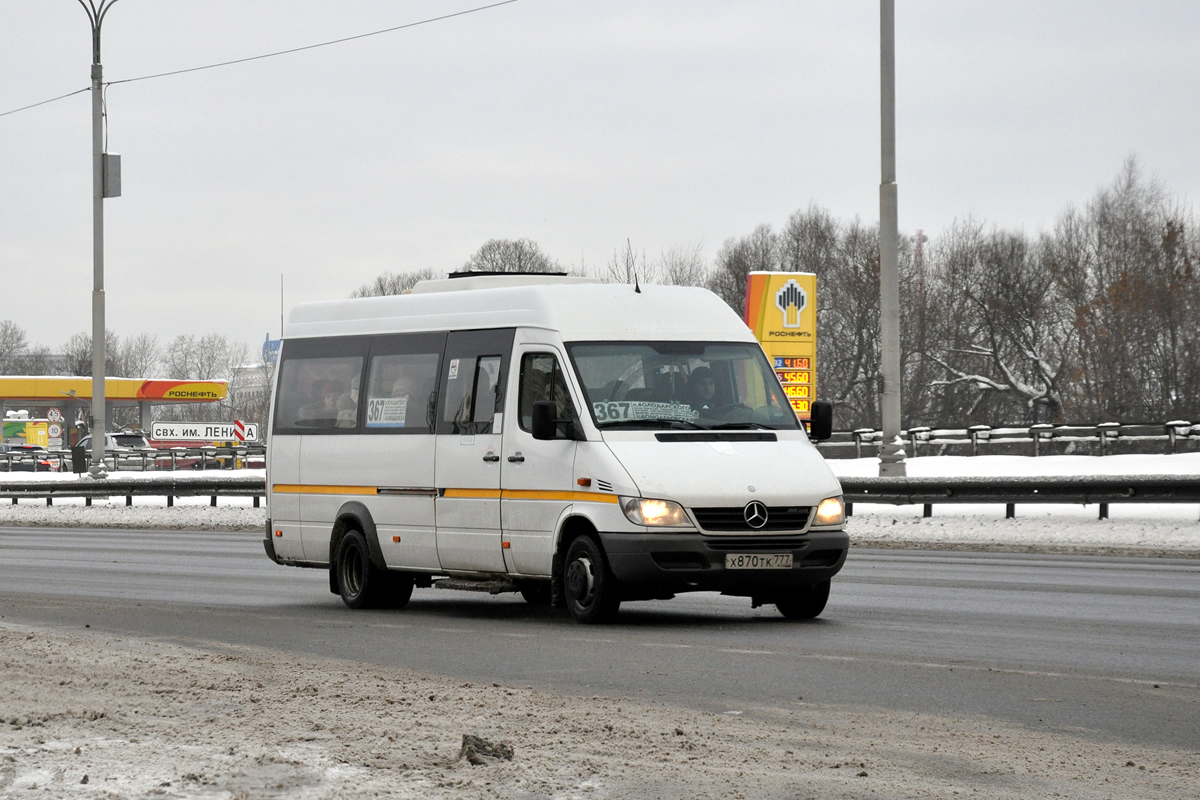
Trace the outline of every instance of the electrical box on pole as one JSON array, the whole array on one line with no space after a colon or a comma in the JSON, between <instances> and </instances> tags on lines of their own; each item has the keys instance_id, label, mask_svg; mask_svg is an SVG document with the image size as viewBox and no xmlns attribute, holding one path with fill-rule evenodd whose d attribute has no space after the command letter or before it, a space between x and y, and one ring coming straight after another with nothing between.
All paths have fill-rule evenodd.
<instances>
[{"instance_id":1,"label":"electrical box on pole","mask_svg":"<svg viewBox=\"0 0 1200 800\"><path fill-rule=\"evenodd\" d=\"M103 165L103 190L102 197L107 198L121 197L121 156L117 154L105 153L102 155Z\"/></svg>"}]
</instances>

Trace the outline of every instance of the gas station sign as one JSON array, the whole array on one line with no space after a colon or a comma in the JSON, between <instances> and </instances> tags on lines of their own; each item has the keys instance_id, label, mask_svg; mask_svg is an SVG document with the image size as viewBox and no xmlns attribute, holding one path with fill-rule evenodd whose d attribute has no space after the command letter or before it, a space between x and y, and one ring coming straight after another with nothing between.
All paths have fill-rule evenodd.
<instances>
[{"instance_id":1,"label":"gas station sign","mask_svg":"<svg viewBox=\"0 0 1200 800\"><path fill-rule=\"evenodd\" d=\"M748 279L744 320L755 335L772 364L791 404L801 419L810 419L811 403L815 396L816 354L816 274L806 273L750 272Z\"/></svg>"}]
</instances>

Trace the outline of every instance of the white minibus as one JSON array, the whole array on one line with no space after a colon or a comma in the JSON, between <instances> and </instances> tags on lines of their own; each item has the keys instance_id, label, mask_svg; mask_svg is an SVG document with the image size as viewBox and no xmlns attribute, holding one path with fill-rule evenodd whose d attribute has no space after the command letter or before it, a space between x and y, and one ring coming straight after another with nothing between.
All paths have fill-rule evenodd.
<instances>
[{"instance_id":1,"label":"white minibus","mask_svg":"<svg viewBox=\"0 0 1200 800\"><path fill-rule=\"evenodd\" d=\"M840 486L793 411L763 351L743 321L719 298L703 288L616 285L562 275L462 275L418 284L406 295L300 304L289 315L276 373L267 452L267 555L279 564L329 570L329 586L350 608L404 606L417 586L520 593L529 602L564 606L583 624L610 620L622 601L669 598L681 592L713 591L775 605L786 618L811 619L824 610L832 578L842 567L849 546ZM817 403L811 438L829 436L830 405Z\"/></svg>"}]
</instances>

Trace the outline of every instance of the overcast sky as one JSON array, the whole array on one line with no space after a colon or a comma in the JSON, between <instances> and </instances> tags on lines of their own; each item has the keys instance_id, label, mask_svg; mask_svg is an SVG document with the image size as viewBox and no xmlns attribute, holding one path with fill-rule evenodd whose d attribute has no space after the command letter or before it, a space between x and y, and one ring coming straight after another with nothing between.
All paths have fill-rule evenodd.
<instances>
[{"instance_id":1,"label":"overcast sky","mask_svg":"<svg viewBox=\"0 0 1200 800\"><path fill-rule=\"evenodd\" d=\"M531 238L567 267L602 267L626 239L652 259L675 244L701 244L710 260L723 241L766 222L778 229L795 210L818 203L840 218L877 222L879 176L879 19L875 0L520 0L509 5L411 29L235 66L112 86L108 91L108 149L123 157L123 196L106 202L107 326L122 335L220 332L253 345L279 333L281 272L287 303L345 296L383 271L454 270L488 238ZM1176 196L1192 202L1200 186L1200 5L1193 0L1151 2L899 0L897 12L898 176L901 232L934 235L965 214L1033 234L1113 180L1131 153ZM0 317L16 320L35 342L57 347L76 331L89 331L92 264L90 97L86 93L0 119ZM488 0L184 1L120 0L106 19L102 37L105 79L115 81L322 42L472 8ZM91 51L87 18L76 0L0 0L0 113L88 86Z\"/></svg>"}]
</instances>

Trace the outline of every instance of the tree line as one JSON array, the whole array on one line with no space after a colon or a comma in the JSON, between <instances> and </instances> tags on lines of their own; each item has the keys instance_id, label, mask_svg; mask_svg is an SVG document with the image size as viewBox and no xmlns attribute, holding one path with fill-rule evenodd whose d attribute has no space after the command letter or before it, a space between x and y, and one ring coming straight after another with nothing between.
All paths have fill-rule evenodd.
<instances>
[{"instance_id":1,"label":"tree line","mask_svg":"<svg viewBox=\"0 0 1200 800\"><path fill-rule=\"evenodd\" d=\"M901 304L902 418L906 426L958 427L976 424L1159 422L1174 419L1200 420L1200 282L1196 270L1200 231L1193 210L1129 159L1116 178L1081 206L1065 208L1049 230L1035 234L1001 229L969 216L932 237L902 236L899 256ZM529 239L492 239L471 255L459 270L481 272L563 272L613 282L705 286L742 314L747 276L752 271L812 272L818 276L818 396L833 401L837 428L879 427L880 352L878 226L838 219L817 204L794 212L778 230L765 222L746 235L727 238L709 263L699 243L674 246L651 258L627 240L604 265L562 265ZM267 396L237 391L242 383L269 381L268 366L259 375L241 366L250 360L247 346L218 334L178 336L166 343L151 335L125 337L106 332L106 374L118 377L164 376L174 379L224 379L230 382L230 396L221 403L161 407L157 418L267 421ZM0 320L0 374L91 374L91 336L78 332L56 351L31 343L16 322ZM444 270L426 269L414 272L386 273L352 291L352 297L400 294L420 280L444 277ZM117 421L132 421L134 410L121 410Z\"/></svg>"},{"instance_id":2,"label":"tree line","mask_svg":"<svg viewBox=\"0 0 1200 800\"><path fill-rule=\"evenodd\" d=\"M899 257L901 305L902 417L906 426L956 427L980 424L1159 422L1175 419L1200 420L1200 283L1196 271L1200 231L1191 208L1168 192L1160 180L1147 179L1131 157L1115 179L1080 207L1066 207L1049 230L1035 234L998 228L969 216L934 236L902 236ZM727 238L709 264L699 244L676 246L650 259L627 241L604 266L563 267L529 240L490 240L463 265L463 271L563 271L613 281L705 286L743 313L747 276L752 271L812 272L818 276L818 396L834 401L836 427L847 429L880 425L879 235L877 225L838 219L814 204L793 213L778 230L765 223L743 236ZM432 269L420 273L388 274L356 290L355 296L400 293L419 280L445 275Z\"/></svg>"}]
</instances>

